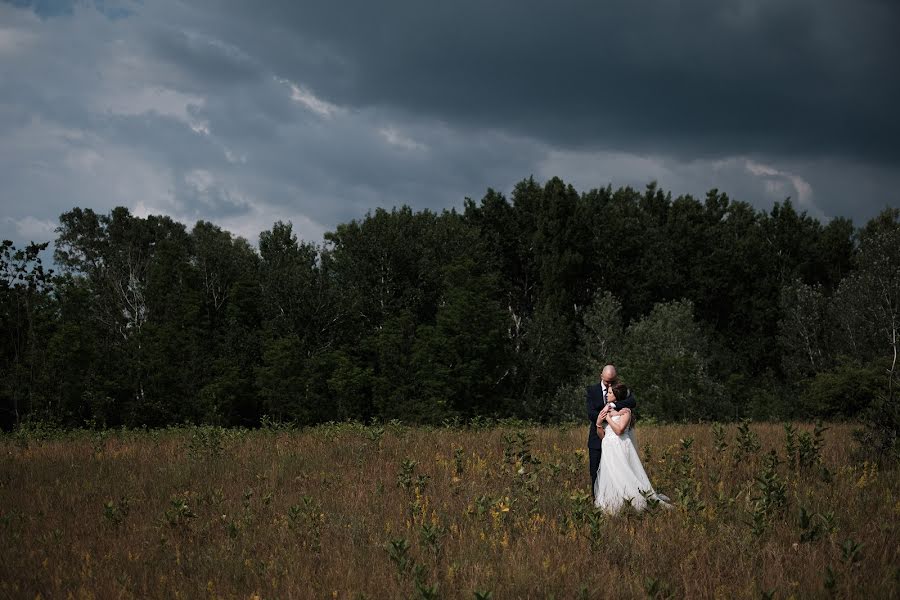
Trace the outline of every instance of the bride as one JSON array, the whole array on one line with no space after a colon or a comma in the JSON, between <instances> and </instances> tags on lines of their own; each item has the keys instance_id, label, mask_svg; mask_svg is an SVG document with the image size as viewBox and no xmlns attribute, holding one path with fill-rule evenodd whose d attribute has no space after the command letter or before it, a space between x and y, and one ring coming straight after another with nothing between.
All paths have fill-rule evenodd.
<instances>
[{"instance_id":1,"label":"bride","mask_svg":"<svg viewBox=\"0 0 900 600\"><path fill-rule=\"evenodd\" d=\"M628 408L620 410L609 410L602 413L598 422L598 430L608 424L607 432L597 431L602 438L602 453L594 490L595 506L603 508L607 512L617 512L627 500L637 511L646 508L648 498L659 501L660 505L668 507L668 497L654 492L639 457L633 431L632 413ZM607 402L621 401L628 396L628 389L623 383L608 387Z\"/></svg>"}]
</instances>

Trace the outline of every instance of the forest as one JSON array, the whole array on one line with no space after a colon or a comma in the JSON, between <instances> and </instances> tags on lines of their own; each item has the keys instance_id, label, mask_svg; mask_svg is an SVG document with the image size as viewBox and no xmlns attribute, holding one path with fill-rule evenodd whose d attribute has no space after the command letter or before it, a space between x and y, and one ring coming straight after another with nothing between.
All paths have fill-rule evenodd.
<instances>
[{"instance_id":1,"label":"forest","mask_svg":"<svg viewBox=\"0 0 900 600\"><path fill-rule=\"evenodd\" d=\"M601 188L581 193L557 177L543 183L527 178L507 196L489 188L479 202L467 198L461 210L379 209L330 231L321 242L299 239L289 223L278 221L253 244L203 220L190 228L164 215L139 218L121 206L104 215L78 206L60 216L55 238L19 248L4 240L0 256L0 422L5 430L31 422L66 427L161 427L178 423L249 427L284 421L300 426L342 421L435 424L509 418L545 423L584 419L584 385L597 380L602 364L613 362L638 399L638 417L649 422L805 419L860 420L879 424L869 432L879 449L896 452L898 329L900 325L900 209L890 207L861 227L842 217L820 222L786 200L763 212L714 189L702 199L673 195L652 183L644 190ZM53 247L53 265L40 256Z\"/></svg>"}]
</instances>

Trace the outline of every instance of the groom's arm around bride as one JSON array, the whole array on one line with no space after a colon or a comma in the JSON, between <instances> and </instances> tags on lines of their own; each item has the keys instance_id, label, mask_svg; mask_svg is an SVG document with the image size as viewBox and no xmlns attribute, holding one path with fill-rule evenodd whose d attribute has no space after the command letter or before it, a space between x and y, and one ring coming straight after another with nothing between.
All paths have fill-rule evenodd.
<instances>
[{"instance_id":1,"label":"groom's arm around bride","mask_svg":"<svg viewBox=\"0 0 900 600\"><path fill-rule=\"evenodd\" d=\"M629 390L627 397L623 400L614 402L607 404L603 382L586 387L586 408L587 418L592 424L590 431L588 442L588 448L596 447L600 448L601 435L597 434L597 426L602 426L600 419L600 414L606 410L620 410L627 408L633 411L636 407L636 401L632 392Z\"/></svg>"}]
</instances>

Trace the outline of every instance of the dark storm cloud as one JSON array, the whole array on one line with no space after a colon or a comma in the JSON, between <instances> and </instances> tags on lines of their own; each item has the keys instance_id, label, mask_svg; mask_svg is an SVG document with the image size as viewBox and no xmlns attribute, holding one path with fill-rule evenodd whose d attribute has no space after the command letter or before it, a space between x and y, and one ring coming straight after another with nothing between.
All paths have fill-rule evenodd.
<instances>
[{"instance_id":1,"label":"dark storm cloud","mask_svg":"<svg viewBox=\"0 0 900 600\"><path fill-rule=\"evenodd\" d=\"M645 0L618 2L461 1L452 3L406 2L377 3L361 1L333 3L282 2L259 5L212 2L209 9L242 16L246 27L238 35L281 71L310 82L329 101L354 106L389 106L477 127L499 127L562 145L711 156L732 153L832 156L895 164L900 157L896 142L900 127L892 112L900 100L900 84L894 61L900 54L898 4L889 2L736 1L707 0L692 2ZM322 68L294 59L302 50L292 38L327 49L332 59Z\"/></svg>"},{"instance_id":2,"label":"dark storm cloud","mask_svg":"<svg viewBox=\"0 0 900 600\"><path fill-rule=\"evenodd\" d=\"M216 39L171 28L158 28L148 33L148 45L156 50L158 59L177 66L190 79L183 82L189 85L193 81L204 87L226 88L228 86L254 80L262 76L264 69L239 49Z\"/></svg>"},{"instance_id":3,"label":"dark storm cloud","mask_svg":"<svg viewBox=\"0 0 900 600\"><path fill-rule=\"evenodd\" d=\"M217 35L192 29L178 30L151 15L113 23L87 9L70 18L37 22L18 12L17 43L10 46L11 59L0 64L7 78L18 83L0 103L0 120L10 134L0 146L6 184L2 192L4 216L0 231L6 237L25 237L42 228L46 233L59 214L77 204L102 210L123 203L140 214L163 211L189 223L200 218L216 221L251 239L277 219L294 219L302 235L319 240L324 230L379 206L409 205L437 209L460 204L463 196L522 177L522 162L532 163L542 155L536 143L524 144L500 133L482 132L476 135L386 109L338 107L319 99L303 85L289 80L248 52Z\"/></svg>"},{"instance_id":4,"label":"dark storm cloud","mask_svg":"<svg viewBox=\"0 0 900 600\"><path fill-rule=\"evenodd\" d=\"M186 222L208 219L251 239L277 219L292 220L302 236L319 241L324 231L380 205L438 209L461 205L463 196L480 197L489 186L507 191L521 178L561 176L583 190L608 184L641 187L653 179L674 193L700 196L714 186L764 209L788 196L816 217L851 216L859 223L897 200L900 172L896 147L898 84L888 64L899 48L890 33L898 12L890 3L720 2L541 3L537 2L379 3L234 2L213 0L99 3L86 1L13 5L0 3L0 173L0 237L50 239L58 214L76 205L104 210L122 203L139 214L164 213Z\"/></svg>"},{"instance_id":5,"label":"dark storm cloud","mask_svg":"<svg viewBox=\"0 0 900 600\"><path fill-rule=\"evenodd\" d=\"M49 18L72 15L77 5L85 4L85 0L2 0L14 6L21 8L27 8L43 18ZM114 0L94 0L90 3L92 8L112 19L129 17L133 12L121 2Z\"/></svg>"},{"instance_id":6,"label":"dark storm cloud","mask_svg":"<svg viewBox=\"0 0 900 600\"><path fill-rule=\"evenodd\" d=\"M10 2L13 6L32 9L35 13L43 17L51 17L65 15L71 15L73 11L74 2L70 0L11 0Z\"/></svg>"}]
</instances>

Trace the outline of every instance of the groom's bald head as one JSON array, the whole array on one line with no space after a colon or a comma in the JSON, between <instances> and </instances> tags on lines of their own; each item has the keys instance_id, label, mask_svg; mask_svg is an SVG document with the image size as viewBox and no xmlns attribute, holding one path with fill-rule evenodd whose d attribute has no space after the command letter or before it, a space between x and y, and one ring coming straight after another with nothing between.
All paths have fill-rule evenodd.
<instances>
[{"instance_id":1,"label":"groom's bald head","mask_svg":"<svg viewBox=\"0 0 900 600\"><path fill-rule=\"evenodd\" d=\"M617 377L617 371L615 366L611 364L604 365L601 375L601 379L606 383L610 383L615 381Z\"/></svg>"}]
</instances>

